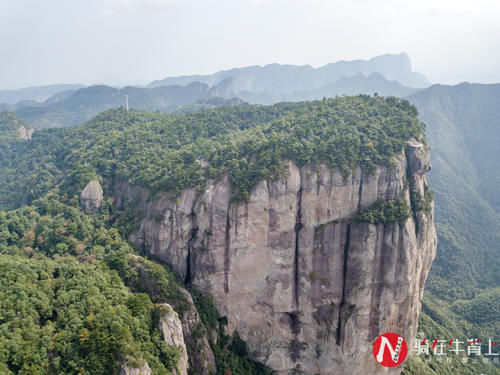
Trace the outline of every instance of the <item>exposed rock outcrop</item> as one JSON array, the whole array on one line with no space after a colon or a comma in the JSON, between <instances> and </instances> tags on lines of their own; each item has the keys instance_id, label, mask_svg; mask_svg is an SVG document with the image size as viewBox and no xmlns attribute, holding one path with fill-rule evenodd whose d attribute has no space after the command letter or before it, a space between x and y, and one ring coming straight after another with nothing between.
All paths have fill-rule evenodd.
<instances>
[{"instance_id":1,"label":"exposed rock outcrop","mask_svg":"<svg viewBox=\"0 0 500 375\"><path fill-rule=\"evenodd\" d=\"M142 367L138 368L132 368L125 365L122 365L120 371L120 375L152 375L151 369L150 369L148 364L146 362Z\"/></svg>"},{"instance_id":2,"label":"exposed rock outcrop","mask_svg":"<svg viewBox=\"0 0 500 375\"><path fill-rule=\"evenodd\" d=\"M430 171L431 167L428 150L425 146L417 141L413 138L412 138L406 142L406 146L408 162L408 166L411 171L415 174L421 176Z\"/></svg>"},{"instance_id":3,"label":"exposed rock outcrop","mask_svg":"<svg viewBox=\"0 0 500 375\"><path fill-rule=\"evenodd\" d=\"M188 349L188 353L190 368L192 368L194 373L201 375L206 375L215 374L217 370L214 354L212 352L208 338L208 333L194 305L193 300L188 291L184 289L179 289L188 302L189 306L189 310L184 313L182 319L181 319L185 342Z\"/></svg>"},{"instance_id":4,"label":"exposed rock outcrop","mask_svg":"<svg viewBox=\"0 0 500 375\"><path fill-rule=\"evenodd\" d=\"M81 203L86 209L93 210L97 210L102 202L103 198L103 190L100 184L97 180L91 180L85 187L82 191L80 195L80 199Z\"/></svg>"},{"instance_id":5,"label":"exposed rock outcrop","mask_svg":"<svg viewBox=\"0 0 500 375\"><path fill-rule=\"evenodd\" d=\"M212 96L219 97L227 99L238 97L239 91L238 82L232 77L228 77L217 84L210 89L209 94Z\"/></svg>"},{"instance_id":6,"label":"exposed rock outcrop","mask_svg":"<svg viewBox=\"0 0 500 375\"><path fill-rule=\"evenodd\" d=\"M23 125L21 125L18 129L18 134L21 139L27 140L31 140L34 129L32 128L27 128Z\"/></svg>"},{"instance_id":7,"label":"exposed rock outcrop","mask_svg":"<svg viewBox=\"0 0 500 375\"><path fill-rule=\"evenodd\" d=\"M201 375L216 374L217 368L214 355L212 351L209 339L210 335L205 326L201 320L192 298L189 292L183 288L179 288L179 291L186 301L181 303L182 314L180 318L182 326L182 330L184 341L187 351L189 367L193 373ZM138 271L137 285L155 299L161 288L150 275L142 257L130 254L129 257L129 264ZM172 301L174 309L178 308L173 301Z\"/></svg>"},{"instance_id":8,"label":"exposed rock outcrop","mask_svg":"<svg viewBox=\"0 0 500 375\"><path fill-rule=\"evenodd\" d=\"M230 331L235 329L247 343L250 356L284 375L295 370L305 374L399 374L402 367L389 369L378 365L372 355L372 343L380 333L394 331L411 341L415 335L423 288L436 248L436 237L432 212L415 212L405 223L373 224L352 222L353 216L379 199L389 200L402 196L410 205L410 183L414 194L425 195L428 189L425 173L430 167L427 149L412 140L403 152L394 156L394 168L378 166L372 175L364 175L358 166L346 179L338 170L331 170L326 165L297 167L296 163L288 162L282 179L260 181L251 191L248 202L231 203L231 185L227 178L209 185L200 196L192 189L186 189L177 199L166 192L149 201L147 191L121 183L115 184L117 205L138 198L138 209L146 214L138 231L130 236L130 240L153 256L167 263L188 282L213 297L220 314L227 317Z\"/></svg>"},{"instance_id":9,"label":"exposed rock outcrop","mask_svg":"<svg viewBox=\"0 0 500 375\"><path fill-rule=\"evenodd\" d=\"M177 364L177 368L172 371L173 375L188 375L188 357L183 335L182 324L177 314L169 304L165 303L160 305L163 310L160 319L160 328L163 338L167 345L180 348L181 352L181 356Z\"/></svg>"}]
</instances>

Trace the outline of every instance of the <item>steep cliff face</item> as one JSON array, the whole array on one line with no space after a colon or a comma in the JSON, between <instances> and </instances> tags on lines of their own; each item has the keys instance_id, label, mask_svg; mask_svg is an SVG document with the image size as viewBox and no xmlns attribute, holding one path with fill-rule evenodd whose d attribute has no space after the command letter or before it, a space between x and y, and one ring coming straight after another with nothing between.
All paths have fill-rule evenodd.
<instances>
[{"instance_id":1,"label":"steep cliff face","mask_svg":"<svg viewBox=\"0 0 500 375\"><path fill-rule=\"evenodd\" d=\"M167 345L176 347L181 350L181 354L177 364L177 368L172 371L173 375L188 375L188 359L186 346L184 341L182 324L177 314L169 304L165 303L162 304L163 312L160 319L159 326L163 338Z\"/></svg>"},{"instance_id":2,"label":"steep cliff face","mask_svg":"<svg viewBox=\"0 0 500 375\"><path fill-rule=\"evenodd\" d=\"M410 186L413 191L412 197L424 197L428 189L425 174L430 168L427 149L413 140L408 143L405 151L394 157L394 168L379 166L372 175L363 174L359 167L345 179L338 170L331 170L324 165L300 167L289 161L282 179L261 181L253 189L247 202L231 203L231 186L227 179L210 184L200 196L192 189L187 189L176 199L165 192L152 201L144 190L122 183L114 184L118 206L137 198L145 216L138 231L130 236L130 240L153 256L167 263L189 283L213 297L220 314L227 316L230 330L236 329L248 345L250 356L282 374L295 370L307 374L400 374L401 368L387 369L378 365L372 357L372 343L381 332L395 331L410 341L414 338L424 285L436 248L436 236L433 221L433 210L414 212L405 223L362 223L351 220L357 213L368 208L376 201L403 198L410 204Z\"/></svg>"},{"instance_id":3,"label":"steep cliff face","mask_svg":"<svg viewBox=\"0 0 500 375\"><path fill-rule=\"evenodd\" d=\"M169 325L160 321L160 328L164 337L167 337L166 342L174 346L181 347L183 352L179 362L179 371L183 368L189 369L189 372L199 375L209 375L217 372L217 368L214 354L212 352L209 339L210 335L202 321L190 294L186 289L179 287L178 292L186 300L182 307L183 312L179 318L181 327L175 322ZM135 255L129 255L129 264L138 271L137 286L149 294L154 296L158 294L162 286L155 281L147 267L143 262L143 258ZM175 306L171 306L160 300L160 303L169 307L166 309L169 313L164 315L164 320L170 316L171 319L177 319L174 314ZM179 336L179 332L183 337L182 343ZM175 328L169 329L169 326Z\"/></svg>"},{"instance_id":4,"label":"steep cliff face","mask_svg":"<svg viewBox=\"0 0 500 375\"><path fill-rule=\"evenodd\" d=\"M210 346L209 339L209 334L203 323L195 306L192 298L188 291L182 288L179 290L187 301L189 307L181 319L182 325L182 329L184 336L184 340L186 344L189 362L189 366L196 375L209 375L217 372L217 368L215 358Z\"/></svg>"}]
</instances>

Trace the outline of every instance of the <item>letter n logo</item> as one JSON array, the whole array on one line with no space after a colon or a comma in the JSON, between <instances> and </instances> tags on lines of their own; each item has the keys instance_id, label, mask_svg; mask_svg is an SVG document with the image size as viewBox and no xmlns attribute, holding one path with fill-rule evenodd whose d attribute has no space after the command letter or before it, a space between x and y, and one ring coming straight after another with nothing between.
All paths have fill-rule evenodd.
<instances>
[{"instance_id":1,"label":"letter n logo","mask_svg":"<svg viewBox=\"0 0 500 375\"><path fill-rule=\"evenodd\" d=\"M407 353L407 345L403 337L393 332L383 334L376 339L373 345L373 354L377 362L381 365L387 367L394 367L399 365L406 359Z\"/></svg>"}]
</instances>

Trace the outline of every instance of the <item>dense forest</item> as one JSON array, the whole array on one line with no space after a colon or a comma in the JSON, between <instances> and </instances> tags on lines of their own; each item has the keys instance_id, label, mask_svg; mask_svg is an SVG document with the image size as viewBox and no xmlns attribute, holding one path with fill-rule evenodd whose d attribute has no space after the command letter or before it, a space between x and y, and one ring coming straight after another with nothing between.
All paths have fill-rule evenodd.
<instances>
[{"instance_id":1,"label":"dense forest","mask_svg":"<svg viewBox=\"0 0 500 375\"><path fill-rule=\"evenodd\" d=\"M0 367L3 374L49 374L56 373L79 374L105 374L118 372L120 363L119 358L132 363L146 361L157 374L166 374L175 367L179 354L178 348L167 346L160 337L160 331L156 328L160 313L148 295L129 288L125 285L134 279L134 270L128 263L128 255L133 252L127 242L121 239L117 229L105 224L110 213L102 210L100 215L85 214L78 208L61 203L54 194L49 194L32 204L13 211L0 212L0 254L1 282L0 315L1 346ZM175 293L175 280L168 270L163 270L169 279L166 300L179 298Z\"/></svg>"}]
</instances>

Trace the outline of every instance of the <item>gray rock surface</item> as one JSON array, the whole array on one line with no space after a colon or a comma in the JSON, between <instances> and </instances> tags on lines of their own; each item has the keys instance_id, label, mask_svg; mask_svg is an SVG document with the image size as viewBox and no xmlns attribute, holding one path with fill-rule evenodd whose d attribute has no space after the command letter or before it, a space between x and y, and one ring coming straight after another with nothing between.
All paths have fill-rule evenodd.
<instances>
[{"instance_id":1,"label":"gray rock surface","mask_svg":"<svg viewBox=\"0 0 500 375\"><path fill-rule=\"evenodd\" d=\"M165 303L160 305L162 305L164 312L160 319L159 327L166 345L177 347L181 349L181 356L177 364L177 368L172 371L173 375L188 375L188 359L186 346L185 346L181 321L179 319L178 315L169 304Z\"/></svg>"},{"instance_id":2,"label":"gray rock surface","mask_svg":"<svg viewBox=\"0 0 500 375\"><path fill-rule=\"evenodd\" d=\"M189 310L184 313L181 320L185 343L188 350L189 363L194 372L199 375L205 375L216 374L217 368L214 355L211 349L208 337L209 335L206 328L201 320L194 304L191 296L188 291L184 289L179 289L188 302L189 306Z\"/></svg>"},{"instance_id":3,"label":"gray rock surface","mask_svg":"<svg viewBox=\"0 0 500 375\"><path fill-rule=\"evenodd\" d=\"M211 349L209 336L211 337L210 333L217 334L215 330L208 331L201 320L192 298L189 292L182 287L179 290L184 297L188 305L181 318L182 330L184 341L187 351L189 368L193 370L193 373L200 375L206 375L215 374L217 370L214 354ZM138 281L141 286L150 295L155 295L158 291L158 286L155 280L151 279L143 263L143 258L139 256L130 254L129 257L130 265L139 271L139 277Z\"/></svg>"},{"instance_id":4,"label":"gray rock surface","mask_svg":"<svg viewBox=\"0 0 500 375\"><path fill-rule=\"evenodd\" d=\"M379 166L371 176L364 175L358 167L347 178L323 165L298 167L292 162L287 163L285 175L280 180L262 180L252 189L248 202L230 203L231 185L227 178L210 184L199 197L193 189L185 189L178 199L165 192L150 200L146 191L123 183L115 184L115 192L118 206L138 197L138 208L146 214L138 231L129 236L133 243L171 266L179 275L205 293L213 297L220 314L227 317L229 332L236 330L247 343L250 357L274 369L281 375L299 369L304 374L400 374L402 366L390 369L377 365L372 354L372 344L379 334L391 331L400 333L410 344L415 336L424 284L436 250L436 236L432 213L417 212L403 224L372 224L351 222L351 218L361 210L368 208L378 199L390 200L401 196L410 204L409 186L422 197L428 189L425 173L430 167L426 148L411 141L403 152L394 156L394 168Z\"/></svg>"},{"instance_id":5,"label":"gray rock surface","mask_svg":"<svg viewBox=\"0 0 500 375\"><path fill-rule=\"evenodd\" d=\"M148 364L146 363L140 368L132 368L125 365L122 365L120 371L120 375L152 375L151 369L150 369Z\"/></svg>"},{"instance_id":6,"label":"gray rock surface","mask_svg":"<svg viewBox=\"0 0 500 375\"><path fill-rule=\"evenodd\" d=\"M91 180L85 187L82 191L80 195L80 201L83 206L87 209L92 210L97 210L102 202L103 198L103 190L100 184L97 180Z\"/></svg>"},{"instance_id":7,"label":"gray rock surface","mask_svg":"<svg viewBox=\"0 0 500 375\"><path fill-rule=\"evenodd\" d=\"M32 128L27 128L23 125L22 124L20 128L18 128L18 133L19 137L25 140L31 140L34 129Z\"/></svg>"}]
</instances>

